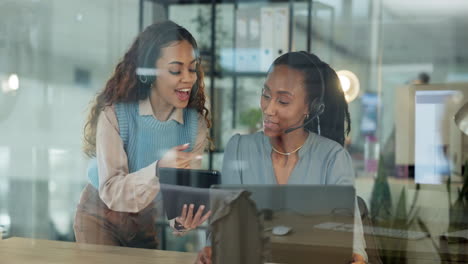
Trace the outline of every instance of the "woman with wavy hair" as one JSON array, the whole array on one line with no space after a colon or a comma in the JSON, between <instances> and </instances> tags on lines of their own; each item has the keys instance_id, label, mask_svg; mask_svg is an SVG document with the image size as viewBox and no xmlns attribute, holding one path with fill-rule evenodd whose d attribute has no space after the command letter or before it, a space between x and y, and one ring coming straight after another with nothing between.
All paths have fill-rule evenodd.
<instances>
[{"instance_id":1,"label":"woman with wavy hair","mask_svg":"<svg viewBox=\"0 0 468 264\"><path fill-rule=\"evenodd\" d=\"M206 98L204 88L203 75L196 41L186 29L171 21L166 21L151 25L140 33L122 59L117 65L113 74L102 91L97 96L92 106L84 130L84 153L92 159L88 171L89 183L83 191L76 211L74 229L77 242L147 248L156 248L158 243L155 230L156 210L155 199L160 189L158 177L158 168L163 167L186 168L199 168L201 164L201 156L208 142L209 112L205 105ZM196 227L209 218L210 212L203 214L203 207L193 213L193 204L185 207L173 225L178 235L180 230L186 231Z\"/></svg>"}]
</instances>

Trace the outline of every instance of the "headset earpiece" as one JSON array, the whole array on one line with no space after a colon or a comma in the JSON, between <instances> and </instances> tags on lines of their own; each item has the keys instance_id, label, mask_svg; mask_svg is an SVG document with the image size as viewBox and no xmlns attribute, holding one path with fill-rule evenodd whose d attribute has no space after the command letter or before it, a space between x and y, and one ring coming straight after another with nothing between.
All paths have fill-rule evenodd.
<instances>
[{"instance_id":1,"label":"headset earpiece","mask_svg":"<svg viewBox=\"0 0 468 264\"><path fill-rule=\"evenodd\" d=\"M320 78L321 88L320 96L313 100L309 107L309 114L310 118L306 120L303 124L299 126L286 129L284 133L289 133L297 129L304 127L315 119L317 119L317 131L319 135L321 134L320 129L320 121L319 117L325 110L324 96L325 92L325 82L323 77L322 72L318 66L313 60L307 52L302 51L297 54L302 54L316 69Z\"/></svg>"},{"instance_id":2,"label":"headset earpiece","mask_svg":"<svg viewBox=\"0 0 468 264\"><path fill-rule=\"evenodd\" d=\"M299 53L302 54L316 69L320 78L320 96L314 99L310 105L310 113L309 111L310 116L313 116L317 117L321 115L325 110L324 96L325 90L325 82L323 77L322 72L319 67L312 59L309 54L303 51Z\"/></svg>"},{"instance_id":3,"label":"headset earpiece","mask_svg":"<svg viewBox=\"0 0 468 264\"><path fill-rule=\"evenodd\" d=\"M315 98L310 105L309 110L309 115L312 116L317 116L321 115L324 112L325 108L325 104L319 99L321 98Z\"/></svg>"}]
</instances>

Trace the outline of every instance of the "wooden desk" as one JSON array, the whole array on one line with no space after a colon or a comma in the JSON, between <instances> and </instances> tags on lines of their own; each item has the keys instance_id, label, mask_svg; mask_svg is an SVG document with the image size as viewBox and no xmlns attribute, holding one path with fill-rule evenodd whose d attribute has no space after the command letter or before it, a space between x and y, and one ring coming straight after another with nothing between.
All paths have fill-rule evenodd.
<instances>
[{"instance_id":1,"label":"wooden desk","mask_svg":"<svg viewBox=\"0 0 468 264\"><path fill-rule=\"evenodd\" d=\"M292 233L284 236L277 236L271 235L271 231L267 231L266 235L270 237L272 258L272 261L282 263L310 263L311 259L317 260L317 257L325 263L337 263L337 261L329 261L342 255L346 256L347 251L351 260L352 244L352 237L351 233L337 231L335 232L315 229L313 225L329 221L331 219L320 219L320 217L306 217L284 213L275 213L274 218L270 221L264 221L264 226L267 228L277 225L285 225L293 227ZM432 243L431 238L424 238L416 240L402 239L383 237L376 237L380 243L380 248L370 247L368 244L368 249L373 249L380 250L380 256L389 258L398 256L403 257L407 260L407 263L423 263L427 264L440 263L440 257ZM459 254L451 258L468 260L468 244L457 253L454 248L460 245L453 244L448 246L453 247L442 251L442 253L450 254ZM337 219L331 222L340 222L344 223L347 219L342 220Z\"/></svg>"},{"instance_id":2,"label":"wooden desk","mask_svg":"<svg viewBox=\"0 0 468 264\"><path fill-rule=\"evenodd\" d=\"M264 234L270 238L271 253L273 262L286 263L311 263L311 260L318 263L346 263L352 259L352 248L353 238L352 233L318 229L314 228L315 224L332 221L331 216L302 216L297 214L284 212L275 212L271 221L264 221L264 227L268 229L278 225L285 225L293 228L291 233L284 236L278 236L272 235L272 231L268 231ZM332 218L334 222L347 223L352 223L353 217L337 217Z\"/></svg>"},{"instance_id":3,"label":"wooden desk","mask_svg":"<svg viewBox=\"0 0 468 264\"><path fill-rule=\"evenodd\" d=\"M66 263L73 264L87 264L91 263L96 264L102 263L123 264L144 264L148 263L183 264L193 264L196 258L196 253L190 253L132 248L86 244L81 244L70 242L53 241L24 238L19 238L15 237L0 241L0 263L19 264L29 263L42 264Z\"/></svg>"}]
</instances>

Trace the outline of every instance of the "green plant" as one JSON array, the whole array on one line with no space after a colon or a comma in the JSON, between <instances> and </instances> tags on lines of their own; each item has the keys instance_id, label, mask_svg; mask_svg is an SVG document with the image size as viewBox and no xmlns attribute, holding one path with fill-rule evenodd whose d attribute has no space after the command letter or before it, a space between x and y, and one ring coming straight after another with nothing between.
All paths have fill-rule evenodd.
<instances>
[{"instance_id":1,"label":"green plant","mask_svg":"<svg viewBox=\"0 0 468 264\"><path fill-rule=\"evenodd\" d=\"M466 161L464 166L465 170L462 176L463 185L457 191L458 196L454 203L452 203L451 192L452 186L451 177L448 178L446 185L448 196L449 222L447 229L447 233L455 231L468 229L468 161ZM431 239L433 246L437 251L443 264L462 261L467 261L465 253L457 254L466 250L466 241L461 241L465 238L449 237L443 236L439 237L439 244L433 239ZM426 224L422 219L418 219L418 224L422 230L429 233L429 229ZM453 249L448 244L454 243L457 247Z\"/></svg>"},{"instance_id":2,"label":"green plant","mask_svg":"<svg viewBox=\"0 0 468 264\"><path fill-rule=\"evenodd\" d=\"M197 11L197 15L193 20L192 18L192 23L196 23L196 30L199 36L199 45L200 49L204 50L208 50L210 45L209 41L210 39L211 20L208 12L202 12L205 11L198 7Z\"/></svg>"},{"instance_id":3,"label":"green plant","mask_svg":"<svg viewBox=\"0 0 468 264\"><path fill-rule=\"evenodd\" d=\"M407 208L406 188L401 190L395 210L393 210L392 199L388 179L387 172L383 157L380 156L377 176L374 185L371 196L371 208L370 206L371 219L376 226L404 230L408 230L417 218L418 211L415 206L417 202L419 190L419 185L416 186L416 191L409 212ZM380 255L383 263L406 263L407 259L406 255L407 249L407 241L404 239L389 239L382 237L378 237L379 243L381 246L380 251ZM392 250L388 250L390 247Z\"/></svg>"},{"instance_id":4,"label":"green plant","mask_svg":"<svg viewBox=\"0 0 468 264\"><path fill-rule=\"evenodd\" d=\"M468 228L467 210L468 208L468 161L464 163L465 170L462 176L463 183L461 189L458 189L458 196L456 200L452 205L451 200L451 178L449 177L447 181L447 190L449 197L449 208L451 213L450 218L449 232Z\"/></svg>"},{"instance_id":5,"label":"green plant","mask_svg":"<svg viewBox=\"0 0 468 264\"><path fill-rule=\"evenodd\" d=\"M252 108L247 110L240 113L240 124L245 126L249 128L249 132L253 133L254 132L260 128L261 124L262 117L262 113L260 109L258 108Z\"/></svg>"},{"instance_id":6,"label":"green plant","mask_svg":"<svg viewBox=\"0 0 468 264\"><path fill-rule=\"evenodd\" d=\"M211 9L203 8L199 7L197 10L197 16L190 21L196 25L197 38L196 37L202 58L203 67L206 72L209 72L211 66L216 68L214 69L220 72L221 68L219 51L228 37L228 33L222 28L222 24L220 19L216 19L215 44L215 50L219 52L212 53L211 48L211 35L212 37L211 26L213 22L211 15ZM222 14L222 8L217 5L216 10L216 14ZM217 59L216 60L216 65L212 65L213 58Z\"/></svg>"},{"instance_id":7,"label":"green plant","mask_svg":"<svg viewBox=\"0 0 468 264\"><path fill-rule=\"evenodd\" d=\"M379 159L378 170L376 179L373 188L371 196L371 200L370 209L371 217L374 222L383 220L391 218L391 211L392 203L390 190L387 178L387 172L382 155L381 155Z\"/></svg>"}]
</instances>

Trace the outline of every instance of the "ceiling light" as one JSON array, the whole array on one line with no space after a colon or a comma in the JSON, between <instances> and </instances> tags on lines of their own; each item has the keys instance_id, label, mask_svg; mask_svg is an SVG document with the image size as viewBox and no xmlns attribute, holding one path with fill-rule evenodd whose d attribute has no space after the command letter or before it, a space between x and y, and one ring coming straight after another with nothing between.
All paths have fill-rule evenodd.
<instances>
[{"instance_id":1,"label":"ceiling light","mask_svg":"<svg viewBox=\"0 0 468 264\"><path fill-rule=\"evenodd\" d=\"M337 72L341 85L341 87L345 95L345 98L348 103L354 100L359 95L360 87L359 79L357 77L353 72L346 70L341 70Z\"/></svg>"},{"instance_id":2,"label":"ceiling light","mask_svg":"<svg viewBox=\"0 0 468 264\"><path fill-rule=\"evenodd\" d=\"M19 79L17 74L11 74L8 79L8 82L9 90L14 91L18 90L19 88Z\"/></svg>"}]
</instances>

